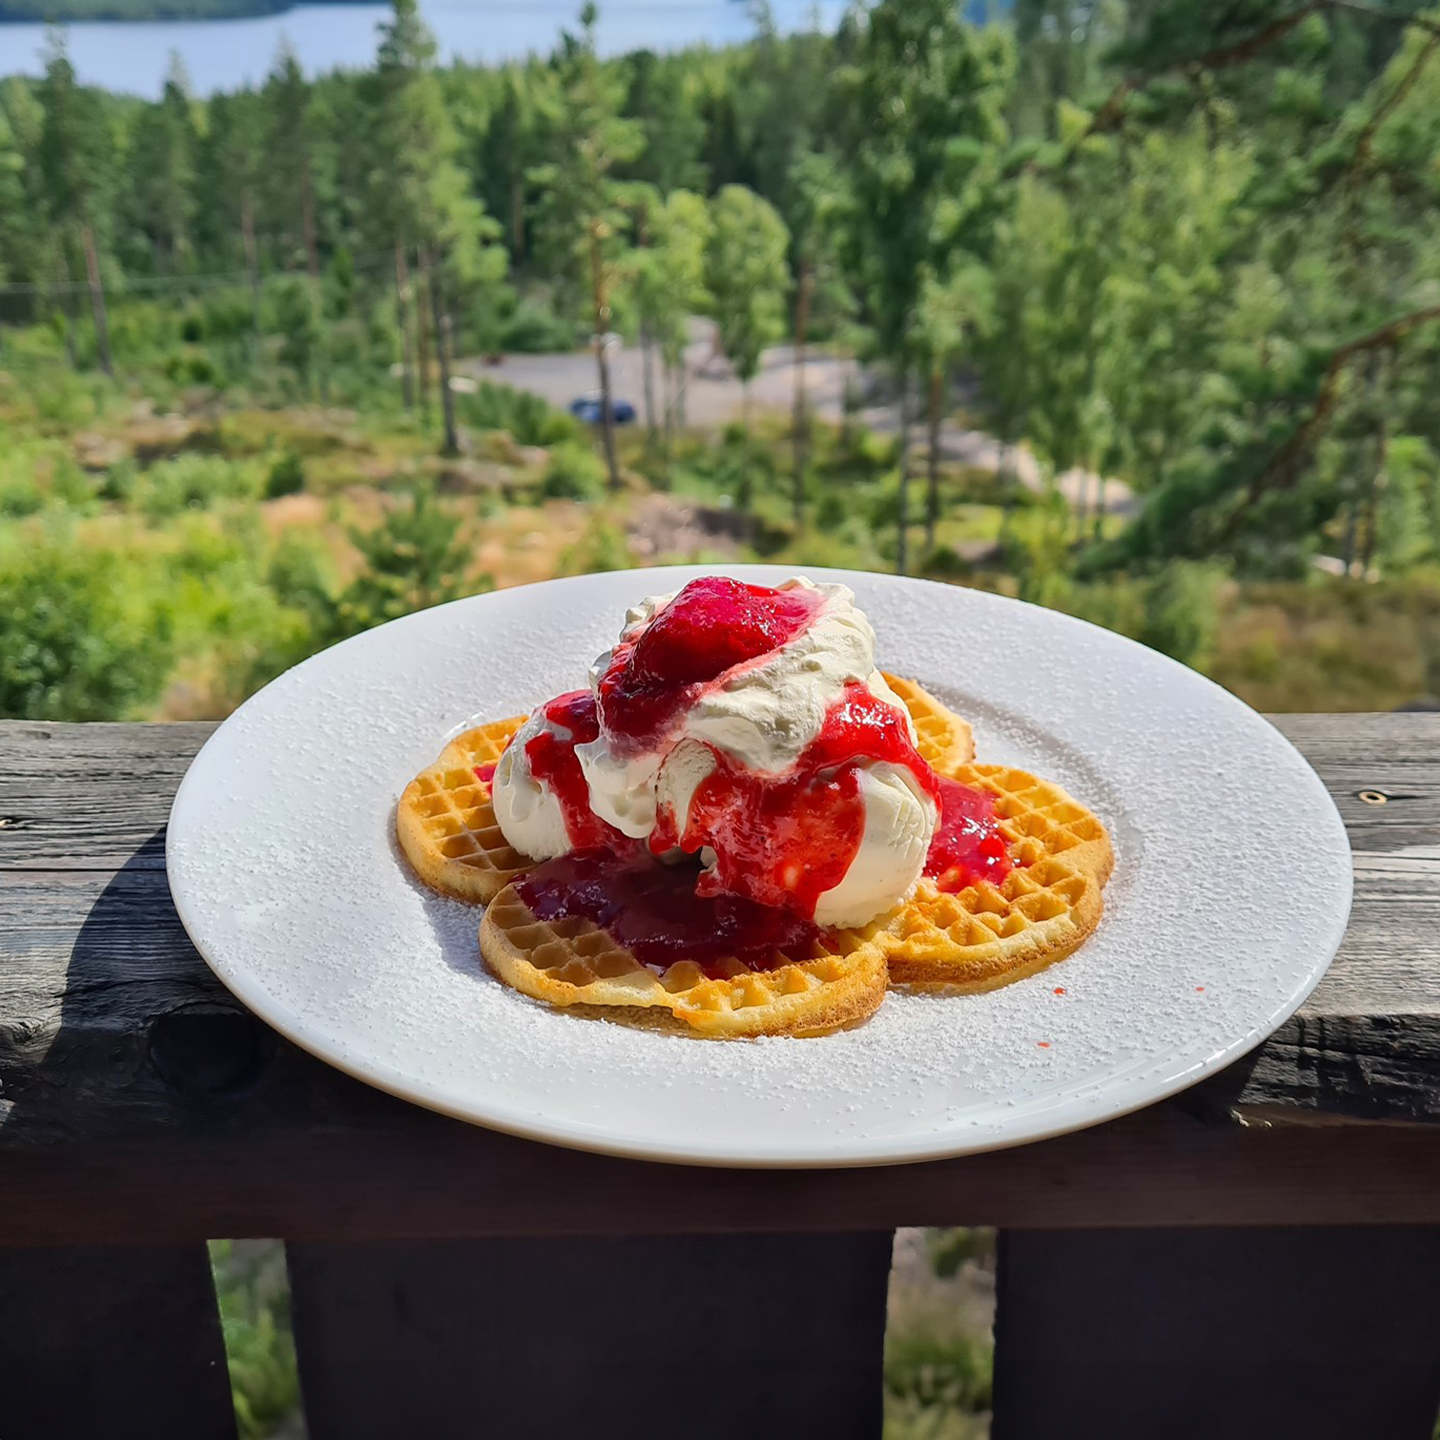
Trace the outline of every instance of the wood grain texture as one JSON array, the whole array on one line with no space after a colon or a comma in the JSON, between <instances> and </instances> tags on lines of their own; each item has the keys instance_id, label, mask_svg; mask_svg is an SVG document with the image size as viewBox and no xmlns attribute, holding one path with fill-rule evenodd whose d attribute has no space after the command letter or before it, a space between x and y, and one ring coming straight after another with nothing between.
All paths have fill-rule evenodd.
<instances>
[{"instance_id":1,"label":"wood grain texture","mask_svg":"<svg viewBox=\"0 0 1440 1440\"><path fill-rule=\"evenodd\" d=\"M870 1234L490 1240L366 1245L292 1245L289 1252L294 1325L310 1440L391 1440L400 1436L490 1436L513 1440L622 1435L627 1440L729 1440L748 1435L804 1440L872 1440L880 1434L883 1343L892 1237Z\"/></svg>"},{"instance_id":2,"label":"wood grain texture","mask_svg":"<svg viewBox=\"0 0 1440 1440\"><path fill-rule=\"evenodd\" d=\"M1431 1440L1440 1403L1440 1336L1434 1322L1436 1289L1440 1282L1440 1229L1345 1230L1321 1229L1010 1233L1001 1236L997 1298L994 1440L1267 1440L1293 1436L1314 1440Z\"/></svg>"},{"instance_id":3,"label":"wood grain texture","mask_svg":"<svg viewBox=\"0 0 1440 1440\"><path fill-rule=\"evenodd\" d=\"M203 1242L186 1245L135 1249L0 1250L0 1435L6 1440L206 1440L234 1440L236 1432L228 1372L209 1261Z\"/></svg>"},{"instance_id":4,"label":"wood grain texture","mask_svg":"<svg viewBox=\"0 0 1440 1440\"><path fill-rule=\"evenodd\" d=\"M210 727L0 725L0 826L0 1240L288 1234L306 1238L628 1229L641 1193L669 1197L651 1217L655 1229L827 1229L968 1221L1030 1226L1110 1224L1440 1223L1440 1124L1440 1089L1440 716L1287 717L1279 723L1321 770L1356 843L1357 901L1350 930L1335 965L1297 1017L1238 1065L1146 1115L1022 1151L918 1167L837 1175L717 1175L577 1155L490 1134L422 1112L349 1080L282 1041L223 992L190 946L170 904L163 868L163 823L178 776ZM104 1184L113 1202L100 1214L87 1204L91 1187ZM595 1208L574 1199L592 1186L606 1202Z\"/></svg>"}]
</instances>

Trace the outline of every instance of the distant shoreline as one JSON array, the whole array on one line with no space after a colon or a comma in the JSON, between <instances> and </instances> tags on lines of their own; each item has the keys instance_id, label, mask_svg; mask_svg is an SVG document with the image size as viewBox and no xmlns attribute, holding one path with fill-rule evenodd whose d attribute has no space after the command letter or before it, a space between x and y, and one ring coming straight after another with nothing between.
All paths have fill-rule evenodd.
<instances>
[{"instance_id":1,"label":"distant shoreline","mask_svg":"<svg viewBox=\"0 0 1440 1440\"><path fill-rule=\"evenodd\" d=\"M0 23L31 24L54 22L59 24L177 22L263 18L287 12L301 4L361 5L367 0L98 0L92 5L83 0L71 0L70 4L19 3L15 0L0 0Z\"/></svg>"}]
</instances>

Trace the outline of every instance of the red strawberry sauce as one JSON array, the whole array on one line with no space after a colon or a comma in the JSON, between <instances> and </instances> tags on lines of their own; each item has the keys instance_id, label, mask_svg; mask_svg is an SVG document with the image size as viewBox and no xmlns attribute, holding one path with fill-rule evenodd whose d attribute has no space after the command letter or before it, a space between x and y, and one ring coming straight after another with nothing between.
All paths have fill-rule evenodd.
<instances>
[{"instance_id":1,"label":"red strawberry sauce","mask_svg":"<svg viewBox=\"0 0 1440 1440\"><path fill-rule=\"evenodd\" d=\"M752 968L764 968L777 951L803 949L823 936L812 923L817 901L850 870L864 835L865 811L859 776L862 765L879 760L908 770L941 813L924 869L942 890L956 891L983 879L999 885L1012 866L990 795L936 774L914 749L903 712L853 681L829 711L820 733L788 772L757 774L712 746L715 768L694 792L683 833L677 832L674 815L663 809L648 845L653 854L713 848L717 858L713 872L657 862L592 812L575 746L604 735L612 750L625 756L663 750L697 700L740 670L768 656L808 628L823 601L814 590L776 590L709 576L685 587L637 636L617 646L594 696L583 690L551 700L543 713L566 735L540 734L525 745L532 775L547 782L560 803L575 852L537 867L517 883L523 900L543 919L582 915L602 927L646 964L661 967L686 958L704 965L733 955Z\"/></svg>"}]
</instances>

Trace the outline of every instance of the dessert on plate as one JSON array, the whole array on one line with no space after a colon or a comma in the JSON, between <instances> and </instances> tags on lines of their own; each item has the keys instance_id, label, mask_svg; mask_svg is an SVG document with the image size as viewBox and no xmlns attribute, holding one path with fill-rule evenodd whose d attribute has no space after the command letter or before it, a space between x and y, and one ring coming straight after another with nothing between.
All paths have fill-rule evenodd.
<instances>
[{"instance_id":1,"label":"dessert on plate","mask_svg":"<svg viewBox=\"0 0 1440 1440\"><path fill-rule=\"evenodd\" d=\"M1016 769L976 763L970 726L917 684L876 669L874 630L846 587L793 580L775 589L710 575L630 609L617 643L591 665L588 685L545 702L532 713L467 730L406 788L396 812L399 843L422 881L442 893L486 904L479 944L488 966L513 988L553 1004L700 1035L819 1034L865 1019L894 984L960 991L992 989L1071 954L1097 926L1113 855L1103 824L1057 786Z\"/></svg>"}]
</instances>

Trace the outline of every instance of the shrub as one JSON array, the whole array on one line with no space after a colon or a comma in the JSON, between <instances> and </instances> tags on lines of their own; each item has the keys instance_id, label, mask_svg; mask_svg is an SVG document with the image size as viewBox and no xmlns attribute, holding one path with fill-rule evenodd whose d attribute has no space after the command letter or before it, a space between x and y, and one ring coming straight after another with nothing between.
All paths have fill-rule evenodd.
<instances>
[{"instance_id":1,"label":"shrub","mask_svg":"<svg viewBox=\"0 0 1440 1440\"><path fill-rule=\"evenodd\" d=\"M303 458L292 451L287 450L280 453L270 465L263 492L266 499L274 499L299 492L305 485L305 470Z\"/></svg>"},{"instance_id":2,"label":"shrub","mask_svg":"<svg viewBox=\"0 0 1440 1440\"><path fill-rule=\"evenodd\" d=\"M487 380L482 381L474 395L457 395L457 408L462 422L470 428L489 431L506 431L519 444L545 446L578 436L578 427L571 417L554 409L541 397Z\"/></svg>"},{"instance_id":3,"label":"shrub","mask_svg":"<svg viewBox=\"0 0 1440 1440\"><path fill-rule=\"evenodd\" d=\"M517 353L541 353L574 349L579 337L576 324L557 315L549 305L531 297L520 301L513 313L500 328L501 349Z\"/></svg>"},{"instance_id":4,"label":"shrub","mask_svg":"<svg viewBox=\"0 0 1440 1440\"><path fill-rule=\"evenodd\" d=\"M170 668L172 649L168 625L161 611L134 596L134 581L116 557L103 551L82 552L63 541L18 546L0 558L0 631L6 638L0 649L0 715L17 718L83 721L121 719L154 699Z\"/></svg>"},{"instance_id":5,"label":"shrub","mask_svg":"<svg viewBox=\"0 0 1440 1440\"><path fill-rule=\"evenodd\" d=\"M605 473L603 464L590 448L580 443L566 442L555 446L551 451L548 465L540 486L543 497L588 500L597 499L603 492Z\"/></svg>"},{"instance_id":6,"label":"shrub","mask_svg":"<svg viewBox=\"0 0 1440 1440\"><path fill-rule=\"evenodd\" d=\"M254 498L258 489L256 468L252 463L232 461L221 456L187 452L168 460L158 462L145 472L135 490L135 504L153 524L169 519L188 509L204 509L219 499Z\"/></svg>"}]
</instances>

